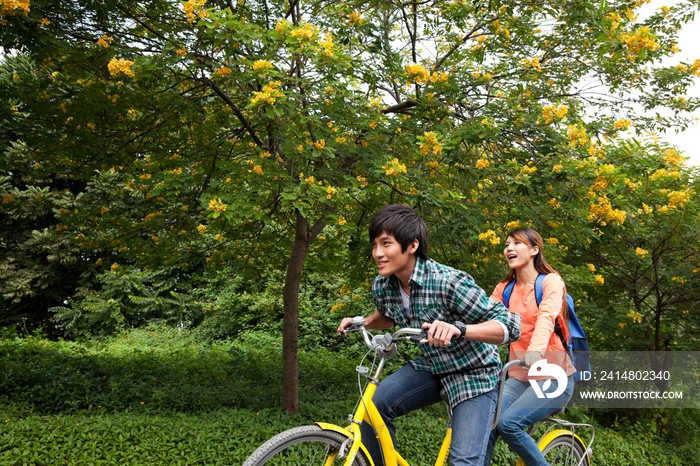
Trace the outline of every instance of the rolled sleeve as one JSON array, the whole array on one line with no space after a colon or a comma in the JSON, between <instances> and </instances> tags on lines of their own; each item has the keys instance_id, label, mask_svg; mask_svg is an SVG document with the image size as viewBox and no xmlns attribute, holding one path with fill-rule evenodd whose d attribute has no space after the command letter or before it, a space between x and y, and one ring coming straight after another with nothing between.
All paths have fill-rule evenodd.
<instances>
[{"instance_id":1,"label":"rolled sleeve","mask_svg":"<svg viewBox=\"0 0 700 466\"><path fill-rule=\"evenodd\" d=\"M518 340L520 336L520 329L521 317L517 314L510 312L501 302L490 299L480 287L476 286L469 276L469 279L464 281L456 280L448 289L452 292L447 295L453 301L453 305L463 310L469 320L468 323L478 323L494 320L504 326L505 338L502 344L509 343Z\"/></svg>"}]
</instances>

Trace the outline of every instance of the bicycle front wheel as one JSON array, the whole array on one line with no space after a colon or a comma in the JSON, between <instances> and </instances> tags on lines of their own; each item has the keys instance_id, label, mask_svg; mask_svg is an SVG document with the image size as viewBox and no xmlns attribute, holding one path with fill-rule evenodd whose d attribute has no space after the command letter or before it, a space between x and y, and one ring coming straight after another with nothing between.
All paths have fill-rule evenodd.
<instances>
[{"instance_id":1,"label":"bicycle front wheel","mask_svg":"<svg viewBox=\"0 0 700 466\"><path fill-rule=\"evenodd\" d=\"M561 435L556 437L545 446L542 452L547 462L551 466L589 466L589 459L585 452L584 447L576 439L573 435Z\"/></svg>"},{"instance_id":2,"label":"bicycle front wheel","mask_svg":"<svg viewBox=\"0 0 700 466\"><path fill-rule=\"evenodd\" d=\"M320 466L341 465L345 462L337 457L339 449L347 438L339 433L322 429L317 426L303 426L284 431L269 440L262 445L244 462L243 466ZM363 452L359 451L352 466L369 466L370 464Z\"/></svg>"}]
</instances>

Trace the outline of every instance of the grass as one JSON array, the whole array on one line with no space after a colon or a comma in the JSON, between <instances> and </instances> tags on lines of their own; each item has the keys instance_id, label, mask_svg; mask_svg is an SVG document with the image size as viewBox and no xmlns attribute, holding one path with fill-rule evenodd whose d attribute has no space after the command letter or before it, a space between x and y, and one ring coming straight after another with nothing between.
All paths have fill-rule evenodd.
<instances>
[{"instance_id":1,"label":"grass","mask_svg":"<svg viewBox=\"0 0 700 466\"><path fill-rule=\"evenodd\" d=\"M323 420L344 426L357 398L358 389L354 369L358 358L322 349L299 352L301 413L293 416L280 410L281 338L258 332L249 333L234 341L202 341L196 334L164 328L151 328L129 332L112 339L80 343L61 341L55 342L36 337L0 339L0 465L149 465L239 465L263 441L287 428ZM684 436L678 432L698 432L700 415L676 410L666 416L666 422L660 429L657 422L615 423L597 427L593 464L618 465L694 465L699 452L696 435ZM415 465L432 464L447 423L443 405L402 417L397 425L399 451ZM514 455L500 442L494 460L499 466L514 465ZM575 415L588 416L584 411Z\"/></svg>"}]
</instances>

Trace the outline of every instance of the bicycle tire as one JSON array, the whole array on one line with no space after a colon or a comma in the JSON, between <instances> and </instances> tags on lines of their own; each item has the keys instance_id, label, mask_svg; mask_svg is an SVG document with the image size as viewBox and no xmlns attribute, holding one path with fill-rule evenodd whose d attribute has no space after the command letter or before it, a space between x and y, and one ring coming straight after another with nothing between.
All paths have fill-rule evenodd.
<instances>
[{"instance_id":1,"label":"bicycle tire","mask_svg":"<svg viewBox=\"0 0 700 466\"><path fill-rule=\"evenodd\" d=\"M589 458L586 454L585 449L573 435L560 435L544 446L542 452L547 462L551 466L589 466Z\"/></svg>"},{"instance_id":2,"label":"bicycle tire","mask_svg":"<svg viewBox=\"0 0 700 466\"><path fill-rule=\"evenodd\" d=\"M290 429L274 436L253 452L243 464L243 466L318 466L325 465L328 458L331 454L336 453L347 437L337 432L325 430L317 426L303 426ZM364 452L359 451L352 466L370 466L370 461L365 457ZM342 465L344 461L336 458L332 465Z\"/></svg>"}]
</instances>

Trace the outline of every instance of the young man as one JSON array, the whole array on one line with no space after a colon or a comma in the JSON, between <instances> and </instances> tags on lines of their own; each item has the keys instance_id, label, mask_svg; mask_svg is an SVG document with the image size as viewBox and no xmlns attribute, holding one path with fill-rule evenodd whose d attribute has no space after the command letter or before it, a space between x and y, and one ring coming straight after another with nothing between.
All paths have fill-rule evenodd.
<instances>
[{"instance_id":1,"label":"young man","mask_svg":"<svg viewBox=\"0 0 700 466\"><path fill-rule=\"evenodd\" d=\"M502 304L492 301L467 273L440 264L428 258L428 234L426 225L413 209L405 205L388 205L377 211L370 222L369 233L373 256L379 271L372 290L377 310L364 321L368 329L387 329L395 326L427 329L428 344L421 346L421 355L380 383L373 399L395 442L394 418L441 401L440 391L444 388L453 414L453 436L450 451L450 465L481 465L484 459L497 399L496 386L501 364L496 345L517 340L520 334L520 317L508 311ZM384 464L373 428L365 423L362 427L362 438L377 466ZM352 319L344 318L338 328L339 333L349 325Z\"/></svg>"}]
</instances>

